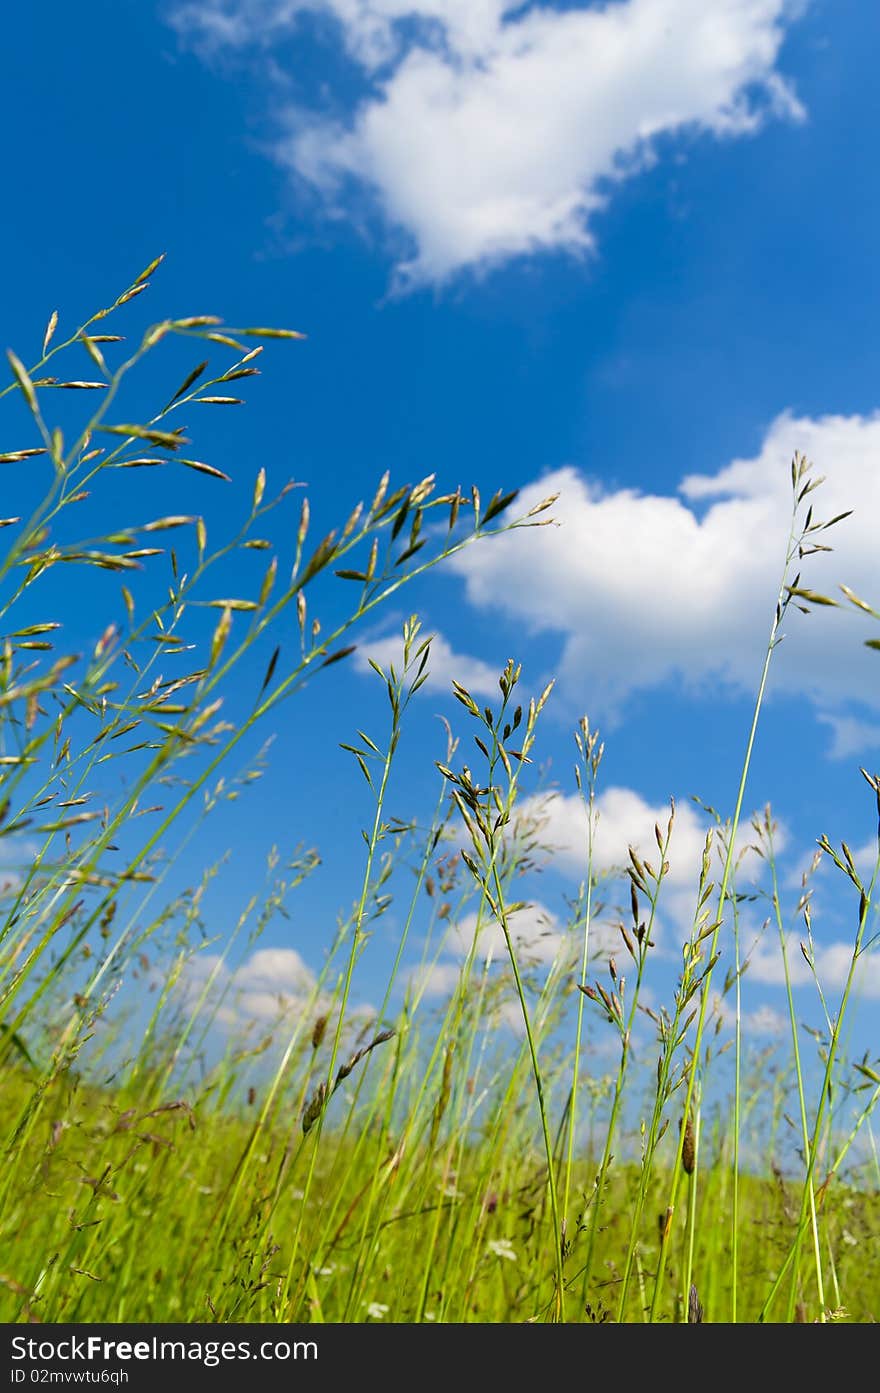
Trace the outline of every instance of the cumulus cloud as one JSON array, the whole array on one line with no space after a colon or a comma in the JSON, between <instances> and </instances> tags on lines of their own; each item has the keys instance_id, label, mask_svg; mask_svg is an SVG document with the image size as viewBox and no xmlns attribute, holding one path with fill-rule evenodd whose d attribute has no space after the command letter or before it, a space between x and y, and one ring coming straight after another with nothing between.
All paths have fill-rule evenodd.
<instances>
[{"instance_id":1,"label":"cumulus cloud","mask_svg":"<svg viewBox=\"0 0 880 1393\"><path fill-rule=\"evenodd\" d=\"M518 957L549 966L565 948L568 937L555 914L540 902L536 901L511 914L509 920L511 938ZM483 961L496 962L509 960L502 926L494 919L487 916L480 927L477 940L477 956ZM477 927L477 916L475 912L465 916L451 928L448 943L463 958L471 949Z\"/></svg>"},{"instance_id":2,"label":"cumulus cloud","mask_svg":"<svg viewBox=\"0 0 880 1393\"><path fill-rule=\"evenodd\" d=\"M880 506L880 415L798 418L784 412L772 422L757 456L736 460L717 473L684 478L676 494L644 493L632 488L611 490L567 466L524 488L518 501L523 511L557 490L561 496L552 511L560 526L504 534L452 558L450 565L463 577L469 603L483 610L506 614L531 632L559 635L561 689L582 702L593 723L613 723L630 693L675 682L696 693L720 686L752 694L759 674L780 576L790 517L790 461L796 450L806 454L825 481L811 496L817 521L854 509L853 515L816 539L833 546L833 554L805 557L801 584L843 599L836 587L841 581L869 601L877 601L876 520ZM878 638L878 624L855 610L820 609L806 616L791 608L785 623L786 640L773 658L772 689L796 693L822 710L851 711L855 702L880 710L877 654L863 647L864 638Z\"/></svg>"},{"instance_id":3,"label":"cumulus cloud","mask_svg":"<svg viewBox=\"0 0 880 1393\"><path fill-rule=\"evenodd\" d=\"M184 986L189 997L197 998L204 986L210 982L211 994L224 997L217 1015L218 1022L227 1026L244 1025L250 1022L273 1023L287 1015L293 1008L301 1008L314 999L317 979L297 951L289 948L265 948L254 951L236 970L230 970L218 954L200 953L189 963Z\"/></svg>"},{"instance_id":4,"label":"cumulus cloud","mask_svg":"<svg viewBox=\"0 0 880 1393\"><path fill-rule=\"evenodd\" d=\"M742 1011L741 1018L742 1033L747 1042L752 1037L781 1037L790 1033L790 1021L787 1015L767 1003L763 1003ZM713 993L711 1011L721 1019L725 1027L733 1030L736 1020L736 1009L732 998Z\"/></svg>"},{"instance_id":5,"label":"cumulus cloud","mask_svg":"<svg viewBox=\"0 0 880 1393\"><path fill-rule=\"evenodd\" d=\"M438 961L433 963L424 965L412 971L409 975L409 980L417 998L445 998L452 995L460 981L462 968L460 962Z\"/></svg>"},{"instance_id":6,"label":"cumulus cloud","mask_svg":"<svg viewBox=\"0 0 880 1393\"><path fill-rule=\"evenodd\" d=\"M814 944L815 974L824 992L841 990L845 984L850 968L853 946L851 942L837 940L824 945ZM748 973L754 981L783 986L785 979L783 958L778 940L764 939L752 953ZM875 950L869 950L860 956L855 975L855 990L861 996L872 999L880 998L880 954ZM814 982L813 973L803 957L798 935L792 933L786 937L786 948L792 985L798 988Z\"/></svg>"},{"instance_id":7,"label":"cumulus cloud","mask_svg":"<svg viewBox=\"0 0 880 1393\"><path fill-rule=\"evenodd\" d=\"M723 138L753 134L768 115L800 118L804 111L776 62L790 24L803 8L802 0L624 0L605 5L520 3L515 0L184 0L170 9L180 34L212 49L269 43L296 30L306 15L336 21L335 32L363 72L368 92L357 105L333 114L298 109L286 111L288 133L276 146L277 159L344 210L349 188L367 189L388 225L403 232L412 250L398 265L399 283L440 282L464 268L484 268L517 256L550 250L583 255L594 247L593 219L620 183L656 159L659 140L695 132Z\"/></svg>"},{"instance_id":8,"label":"cumulus cloud","mask_svg":"<svg viewBox=\"0 0 880 1393\"><path fill-rule=\"evenodd\" d=\"M335 1019L336 997L319 989L316 975L294 948L258 948L240 963L230 967L218 953L198 952L187 965L181 984L186 997L195 1004L207 990L207 1007L217 1003L216 1022L227 1029L246 1029L253 1026L273 1026L308 1011L310 1024L320 1015L329 1016L331 1029ZM353 1028L361 1028L366 1020L374 1020L378 1014L371 1004L361 1003L348 1006L346 1023Z\"/></svg>"},{"instance_id":9,"label":"cumulus cloud","mask_svg":"<svg viewBox=\"0 0 880 1393\"><path fill-rule=\"evenodd\" d=\"M476 912L470 912L450 925L441 954L434 962L412 969L408 977L418 996L427 998L448 997L460 983L464 963L473 949L476 932L475 976L480 976L485 969L508 964L509 957L503 930L499 922L486 912L479 922ZM583 927L570 920L565 923L541 901L534 901L510 913L508 923L518 963L543 970L545 975L554 967L571 967L578 961L582 946ZM619 926L597 915L591 924L589 941L590 957L594 964L609 955L623 952Z\"/></svg>"},{"instance_id":10,"label":"cumulus cloud","mask_svg":"<svg viewBox=\"0 0 880 1393\"><path fill-rule=\"evenodd\" d=\"M670 814L670 804L652 805L633 789L612 786L596 796L594 808L596 817L592 856L593 874L601 876L623 869L629 864L628 847L632 847L640 859L659 869L660 855L655 832L657 825L665 840ZM520 817L538 822L541 840L557 867L569 875L582 878L586 875L588 850L588 818L581 796L557 794L526 797L520 806ZM707 832L715 824L690 801L677 802L667 856L666 895L690 909L694 908ZM752 881L759 876L763 863L751 847L756 838L748 822L738 829L736 848L739 880ZM718 881L724 852L720 839L716 834L710 864L710 879ZM784 825L777 823L774 832L774 850L780 853L788 843L788 832Z\"/></svg>"},{"instance_id":11,"label":"cumulus cloud","mask_svg":"<svg viewBox=\"0 0 880 1393\"><path fill-rule=\"evenodd\" d=\"M450 925L443 947L443 955L432 963L413 969L410 979L418 995L428 998L448 997L459 984L463 965L472 950L476 933L476 961L483 968L509 961L503 929L498 921L487 913L478 924L477 912L471 912ZM511 937L520 965L529 964L547 969L574 949L574 939L551 910L537 900L514 911L508 916Z\"/></svg>"},{"instance_id":12,"label":"cumulus cloud","mask_svg":"<svg viewBox=\"0 0 880 1393\"><path fill-rule=\"evenodd\" d=\"M462 685L474 696L492 697L498 694L498 678L504 663L497 669L480 659L456 653L442 634L436 633L432 637L427 671L428 677L422 690L450 690L453 679ZM403 669L403 639L399 634L364 641L354 655L355 667L362 672L370 673L370 658L386 671L393 665L398 675Z\"/></svg>"},{"instance_id":13,"label":"cumulus cloud","mask_svg":"<svg viewBox=\"0 0 880 1393\"><path fill-rule=\"evenodd\" d=\"M590 925L589 950L593 960L624 954L618 915L629 916L629 890L623 882L631 846L641 860L658 870L660 858L655 826L665 840L672 805L651 803L634 789L612 785L595 797L592 873L601 880ZM723 841L713 820L688 798L677 801L667 856L668 863L651 937L661 954L678 957L680 945L690 934L696 912L702 861L708 832L714 828L710 854L709 880L719 886L725 853ZM529 842L531 860L552 868L574 885L585 882L588 865L588 817L581 795L550 792L521 798L510 834ZM583 925L574 922L574 911L565 922L538 899L511 915L510 926L519 958L547 968L566 957L575 958L581 949ZM418 970L415 978L421 991L430 996L448 995L458 981L459 965L472 949L478 916L473 911L450 925L444 944L444 954L434 966ZM758 838L747 817L740 825L736 839L736 886L746 892L761 881L767 864L754 848ZM507 961L503 929L488 913L480 924L476 951L477 961L495 963ZM790 843L790 832L778 818L774 823L774 852L781 855Z\"/></svg>"},{"instance_id":14,"label":"cumulus cloud","mask_svg":"<svg viewBox=\"0 0 880 1393\"><path fill-rule=\"evenodd\" d=\"M790 1023L787 1017L769 1005L765 1004L744 1013L743 1025L746 1032L758 1035L775 1036L781 1036L790 1030Z\"/></svg>"}]
</instances>

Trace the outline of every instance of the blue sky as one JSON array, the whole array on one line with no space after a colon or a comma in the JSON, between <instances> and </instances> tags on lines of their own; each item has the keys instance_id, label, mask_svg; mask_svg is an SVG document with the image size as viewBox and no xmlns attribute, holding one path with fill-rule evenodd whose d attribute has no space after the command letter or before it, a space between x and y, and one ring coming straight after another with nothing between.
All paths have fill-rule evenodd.
<instances>
[{"instance_id":1,"label":"blue sky","mask_svg":"<svg viewBox=\"0 0 880 1393\"><path fill-rule=\"evenodd\" d=\"M6 129L0 289L5 343L33 362L52 309L68 327L114 296L160 251L168 256L148 295L125 309L131 332L165 316L214 312L231 324L280 324L305 332L305 342L271 347L244 411L199 417L195 451L233 477L222 489L202 479L124 479L132 494L105 493L106 507L204 511L210 535L222 536L246 510L257 469L307 483L317 532L339 524L387 468L400 484L436 472L439 487L521 488L528 503L559 490L558 525L476 547L370 622L356 655L282 709L260 791L221 812L183 854L180 876L235 848L209 909L214 933L238 915L270 845L316 844L324 864L262 941L270 956L250 965L255 1010L267 985L296 991L300 960L315 971L336 914L356 897L368 798L352 759L338 748L359 726L382 738L383 695L363 658L386 657L412 608L436 637L431 679L413 704L393 788L392 812L426 819L435 800L445 717L470 738L449 681L470 681L482 700L509 656L522 663L524 691L557 679L539 734L540 781L560 790L548 826L558 848L534 894L557 921L583 873L583 832L572 775L575 723L585 712L607 740L598 793L605 865L621 862L675 796L679 839L656 994L673 978L703 825L690 796L730 813L787 537L790 456L802 450L827 481L816 495L817 516L855 510L829 537L834 553L811 558L804 582L834 595L842 581L877 606L880 596L875 532L880 490L876 251L880 221L875 67L880 15L855 0L622 0L610 5L457 0L97 0L88 6L18 6L6 17ZM791 613L774 665L746 806L774 806L790 909L819 835L849 842L871 874L876 826L872 797L857 769L880 766L878 658L862 644L878 630L851 612ZM832 998L856 912L831 868L818 876L814 928ZM782 1006L778 952L766 935L749 970L750 1007L766 1030ZM363 1000L376 1000L396 929L391 915L357 981ZM99 636L87 589L60 597L72 645ZM143 372L143 392L173 387L175 355ZM880 994L880 970L868 958L860 980L867 1014ZM815 990L799 986L805 1017L815 1014Z\"/></svg>"}]
</instances>

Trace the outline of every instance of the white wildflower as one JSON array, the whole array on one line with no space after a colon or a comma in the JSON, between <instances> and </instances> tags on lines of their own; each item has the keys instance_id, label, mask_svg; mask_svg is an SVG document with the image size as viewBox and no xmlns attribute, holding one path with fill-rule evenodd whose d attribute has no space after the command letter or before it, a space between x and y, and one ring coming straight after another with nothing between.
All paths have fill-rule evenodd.
<instances>
[{"instance_id":1,"label":"white wildflower","mask_svg":"<svg viewBox=\"0 0 880 1393\"><path fill-rule=\"evenodd\" d=\"M499 1239L497 1240L491 1240L488 1245L490 1251L500 1258L516 1262L517 1256L511 1241L507 1239Z\"/></svg>"}]
</instances>

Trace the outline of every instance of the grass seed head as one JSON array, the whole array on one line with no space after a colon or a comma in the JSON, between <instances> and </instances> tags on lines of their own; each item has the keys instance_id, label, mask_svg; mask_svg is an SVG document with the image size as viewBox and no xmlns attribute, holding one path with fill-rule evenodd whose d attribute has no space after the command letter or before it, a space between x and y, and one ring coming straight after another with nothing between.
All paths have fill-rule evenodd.
<instances>
[{"instance_id":1,"label":"grass seed head","mask_svg":"<svg viewBox=\"0 0 880 1393\"><path fill-rule=\"evenodd\" d=\"M682 1164L686 1174L690 1175L694 1172L696 1160L695 1131L692 1120L689 1116L684 1126L684 1136L682 1146Z\"/></svg>"},{"instance_id":2,"label":"grass seed head","mask_svg":"<svg viewBox=\"0 0 880 1393\"><path fill-rule=\"evenodd\" d=\"M704 1308L699 1299L696 1286L692 1283L689 1290L688 1307L688 1323L702 1323L704 1316Z\"/></svg>"}]
</instances>

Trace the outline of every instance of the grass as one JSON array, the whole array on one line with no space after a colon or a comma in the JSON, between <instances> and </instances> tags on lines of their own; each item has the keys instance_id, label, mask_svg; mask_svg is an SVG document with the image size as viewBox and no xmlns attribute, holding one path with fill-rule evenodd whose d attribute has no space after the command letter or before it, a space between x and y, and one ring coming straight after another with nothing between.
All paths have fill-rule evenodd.
<instances>
[{"instance_id":1,"label":"grass","mask_svg":"<svg viewBox=\"0 0 880 1393\"><path fill-rule=\"evenodd\" d=\"M331 943L319 977L261 1039L233 1030L236 964L318 864L314 852L269 856L269 883L217 943L206 939L202 906L220 862L191 894L171 893L169 843L180 850L223 801L243 796L263 769L249 744L305 682L351 653L353 632L376 608L457 551L499 531L545 524L553 498L511 521L516 494L436 494L433 477L393 489L388 479L333 532L314 543L308 499L298 501L289 555L278 555L262 533L269 514L295 502L294 484L269 497L261 469L241 529L211 552L202 516L167 513L98 537L70 539L81 505L125 469L189 469L213 484L227 476L187 452L178 414L185 406L233 406L269 341L299 337L286 329L231 329L205 315L153 324L130 352L103 322L148 288L156 261L111 305L56 345L57 316L32 367L10 353L9 404L26 409L37 443L5 452L6 467L39 459L50 482L28 519L4 518L11 540L1 565L4 642L0 680L2 836L28 852L0 902L0 1047L5 1081L0 1103L0 1319L11 1321L606 1322L874 1321L880 1309L878 1163L870 1117L880 1092L877 1063L848 1056L846 1032L858 962L871 947L875 876L865 885L846 846L818 845L846 882L855 923L847 984L834 1002L817 979L819 1073L804 1066L769 808L748 829L767 867L767 895L786 968L791 1053L761 1054L745 1030L740 986L746 966L737 880L751 754L779 630L789 606L848 604L880 616L845 587L840 602L801 585L800 565L836 521L814 521L811 496L819 481L801 455L792 462L792 521L731 816L713 814L673 998L659 1005L650 986L676 808L656 831L656 856L628 852L626 907L613 922L614 949L592 853L603 746L585 716L574 735L586 824L583 884L551 964L519 937L520 884L541 857L541 820L522 811L521 783L537 749L545 692L526 699L514 661L502 671L494 710L454 685L479 761L468 766L450 729L430 827L392 819L386 803L410 700L428 676L431 648L415 615L403 627L403 663L375 673L388 698L387 728L346 742L373 799L358 896ZM33 618L54 577L74 565L98 594L121 583L126 623L101 625L90 654L56 653L57 620ZM116 418L132 372L162 344L194 341L228 365L197 364L146 421ZM355 1004L361 958L392 903L399 930L381 1005L369 1015ZM465 951L446 1003L437 1010L425 982L452 942ZM260 657L256 697L237 721L220 712L235 677ZM46 410L63 390L99 403L85 422L51 424ZM330 582L350 599L325 630L311 613ZM801 951L815 975L808 875L794 910L806 927ZM71 354L88 355L94 378L49 376ZM162 658L188 658L187 675L164 679ZM249 579L243 594L216 593L232 573ZM502 960L499 972L480 946L494 933ZM300 647L291 659L279 637L294 628ZM407 970L415 939L422 944L421 973ZM880 811L880 783L865 769L865 779Z\"/></svg>"}]
</instances>

